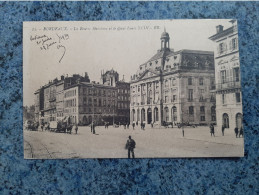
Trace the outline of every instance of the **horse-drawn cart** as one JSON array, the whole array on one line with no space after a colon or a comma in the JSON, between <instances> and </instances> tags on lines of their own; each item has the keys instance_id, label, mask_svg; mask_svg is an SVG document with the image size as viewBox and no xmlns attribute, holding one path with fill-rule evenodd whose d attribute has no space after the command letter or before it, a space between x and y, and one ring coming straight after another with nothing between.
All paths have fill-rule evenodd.
<instances>
[{"instance_id":1,"label":"horse-drawn cart","mask_svg":"<svg viewBox=\"0 0 259 195\"><path fill-rule=\"evenodd\" d=\"M70 117L64 117L62 120L58 121L51 121L50 124L50 130L56 132L70 133L71 134L72 132L73 124L71 124L71 122Z\"/></svg>"}]
</instances>

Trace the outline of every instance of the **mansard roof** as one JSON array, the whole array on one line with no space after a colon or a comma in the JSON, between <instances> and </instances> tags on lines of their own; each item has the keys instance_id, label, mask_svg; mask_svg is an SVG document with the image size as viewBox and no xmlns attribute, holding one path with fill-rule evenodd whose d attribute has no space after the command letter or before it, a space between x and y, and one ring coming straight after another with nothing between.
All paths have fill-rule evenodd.
<instances>
[{"instance_id":1,"label":"mansard roof","mask_svg":"<svg viewBox=\"0 0 259 195\"><path fill-rule=\"evenodd\" d=\"M217 33L214 35L208 38L213 41L214 41L228 35L233 33L234 31L234 27L233 26L231 27L226 29L221 32Z\"/></svg>"},{"instance_id":2,"label":"mansard roof","mask_svg":"<svg viewBox=\"0 0 259 195\"><path fill-rule=\"evenodd\" d=\"M159 51L152 57L146 62L148 62L162 58L164 56L169 56L167 55L173 54L173 51L169 50L165 50L164 52L163 50L161 51L162 50Z\"/></svg>"}]
</instances>

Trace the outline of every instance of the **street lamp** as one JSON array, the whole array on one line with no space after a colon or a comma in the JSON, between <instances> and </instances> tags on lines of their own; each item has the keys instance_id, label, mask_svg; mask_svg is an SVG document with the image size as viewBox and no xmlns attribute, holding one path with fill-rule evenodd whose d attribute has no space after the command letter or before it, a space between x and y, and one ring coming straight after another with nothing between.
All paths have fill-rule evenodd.
<instances>
[{"instance_id":1,"label":"street lamp","mask_svg":"<svg viewBox=\"0 0 259 195\"><path fill-rule=\"evenodd\" d=\"M94 84L92 84L93 94L93 106L92 119L92 125L93 127L94 117Z\"/></svg>"},{"instance_id":2,"label":"street lamp","mask_svg":"<svg viewBox=\"0 0 259 195\"><path fill-rule=\"evenodd\" d=\"M115 115L114 110L115 106L114 103L115 105L115 101L112 105L113 113L113 127L114 125L114 113Z\"/></svg>"}]
</instances>

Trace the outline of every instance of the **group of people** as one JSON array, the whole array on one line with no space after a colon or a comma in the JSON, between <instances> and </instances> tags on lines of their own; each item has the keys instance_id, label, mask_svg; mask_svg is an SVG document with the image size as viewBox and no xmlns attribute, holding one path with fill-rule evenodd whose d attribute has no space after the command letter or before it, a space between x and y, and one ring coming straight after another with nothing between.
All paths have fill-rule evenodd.
<instances>
[{"instance_id":1,"label":"group of people","mask_svg":"<svg viewBox=\"0 0 259 195\"><path fill-rule=\"evenodd\" d=\"M124 129L129 129L129 123L124 123L123 127L124 125Z\"/></svg>"},{"instance_id":2,"label":"group of people","mask_svg":"<svg viewBox=\"0 0 259 195\"><path fill-rule=\"evenodd\" d=\"M140 125L141 129L144 130L145 130L145 123L141 122ZM135 126L138 126L138 122L136 122L136 125L133 121L132 126L133 130L135 130ZM127 127L128 129L129 127L129 123Z\"/></svg>"},{"instance_id":3,"label":"group of people","mask_svg":"<svg viewBox=\"0 0 259 195\"><path fill-rule=\"evenodd\" d=\"M234 131L237 139L238 135L243 137L244 132L243 131L243 127L240 128L240 129L237 127L235 127ZM213 124L210 125L210 129L211 137L213 135L215 138L215 129ZM224 136L224 133L226 128L223 124L221 128L222 132L222 136Z\"/></svg>"}]
</instances>

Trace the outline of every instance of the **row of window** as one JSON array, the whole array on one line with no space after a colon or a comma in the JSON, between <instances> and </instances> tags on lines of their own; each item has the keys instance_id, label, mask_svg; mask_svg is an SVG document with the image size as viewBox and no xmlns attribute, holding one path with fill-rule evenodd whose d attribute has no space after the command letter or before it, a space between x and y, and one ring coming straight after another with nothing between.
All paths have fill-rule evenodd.
<instances>
[{"instance_id":1,"label":"row of window","mask_svg":"<svg viewBox=\"0 0 259 195\"><path fill-rule=\"evenodd\" d=\"M189 77L188 80L188 85L193 85L194 83L194 79L191 77ZM199 85L204 85L204 78L202 77L200 77L198 81L199 81ZM211 78L211 85L214 84L214 78Z\"/></svg>"},{"instance_id":2,"label":"row of window","mask_svg":"<svg viewBox=\"0 0 259 195\"><path fill-rule=\"evenodd\" d=\"M57 112L57 117L63 117L64 116L63 112Z\"/></svg>"},{"instance_id":3,"label":"row of window","mask_svg":"<svg viewBox=\"0 0 259 195\"><path fill-rule=\"evenodd\" d=\"M189 106L189 115L194 115L194 106ZM201 114L205 114L205 106L201 106L200 108L200 112ZM212 106L211 109L211 114L216 114L216 111L215 106Z\"/></svg>"},{"instance_id":4,"label":"row of window","mask_svg":"<svg viewBox=\"0 0 259 195\"><path fill-rule=\"evenodd\" d=\"M129 104L127 103L118 103L118 108L123 108L121 109L126 108L124 109L129 108Z\"/></svg>"},{"instance_id":5,"label":"row of window","mask_svg":"<svg viewBox=\"0 0 259 195\"><path fill-rule=\"evenodd\" d=\"M114 114L116 111L114 109L108 108L97 108L91 109L93 108L88 108L84 107L83 110L84 113L99 114L105 114L103 113L108 114Z\"/></svg>"},{"instance_id":6,"label":"row of window","mask_svg":"<svg viewBox=\"0 0 259 195\"><path fill-rule=\"evenodd\" d=\"M65 98L69 97L76 96L76 89L75 89L73 90L72 90L65 92L65 97L64 95Z\"/></svg>"},{"instance_id":7,"label":"row of window","mask_svg":"<svg viewBox=\"0 0 259 195\"><path fill-rule=\"evenodd\" d=\"M127 89L118 89L118 93L129 94L129 90Z\"/></svg>"},{"instance_id":8,"label":"row of window","mask_svg":"<svg viewBox=\"0 0 259 195\"><path fill-rule=\"evenodd\" d=\"M76 99L72 99L64 101L64 105L65 109L67 107L75 107L76 105Z\"/></svg>"},{"instance_id":9,"label":"row of window","mask_svg":"<svg viewBox=\"0 0 259 195\"><path fill-rule=\"evenodd\" d=\"M168 79L164 81L164 85L166 89L167 88L169 87L170 80L171 80L171 86L176 86L176 82L177 83L175 78L173 78L173 79ZM137 86L131 86L132 93L135 93L137 89L137 92L140 92L141 90L141 86L139 85ZM190 77L188 79L188 85L193 85L194 83L194 78ZM204 85L204 79L205 78L201 77L199 79L199 85ZM142 91L146 91L146 88L144 83L142 86ZM159 87L159 83L157 82L155 82L155 88L158 88ZM214 83L214 78L211 78L211 85L215 84ZM147 83L149 89L150 87L152 91L151 85L153 84L149 83L148 84Z\"/></svg>"},{"instance_id":10,"label":"row of window","mask_svg":"<svg viewBox=\"0 0 259 195\"><path fill-rule=\"evenodd\" d=\"M119 95L118 98L118 100L128 101L129 100L129 96L124 95L126 96Z\"/></svg>"},{"instance_id":11,"label":"row of window","mask_svg":"<svg viewBox=\"0 0 259 195\"><path fill-rule=\"evenodd\" d=\"M88 98L88 105L87 103L87 99L85 96L83 99L83 105L87 105L92 106L92 105L97 106L105 106L107 105L108 107L113 106L115 106L115 102L116 104L115 100L107 100L109 101L103 100L102 102L102 99L95 99L95 97L92 101L92 98Z\"/></svg>"},{"instance_id":12,"label":"row of window","mask_svg":"<svg viewBox=\"0 0 259 195\"><path fill-rule=\"evenodd\" d=\"M235 99L236 103L241 103L241 96L240 92L236 92L238 93L235 93ZM227 100L226 95L228 94L222 94L222 104L227 104Z\"/></svg>"},{"instance_id":13,"label":"row of window","mask_svg":"<svg viewBox=\"0 0 259 195\"><path fill-rule=\"evenodd\" d=\"M229 51L231 51L236 50L238 46L238 42L237 38L234 38L230 40L229 45L228 47L226 42L224 42L220 43L218 47L218 54L222 54L226 52L227 52L227 51L229 47Z\"/></svg>"},{"instance_id":14,"label":"row of window","mask_svg":"<svg viewBox=\"0 0 259 195\"><path fill-rule=\"evenodd\" d=\"M70 108L64 109L64 113L73 113L77 112L77 108L76 107L74 108Z\"/></svg>"},{"instance_id":15,"label":"row of window","mask_svg":"<svg viewBox=\"0 0 259 195\"><path fill-rule=\"evenodd\" d=\"M95 95L102 96L107 96L105 95L115 97L116 93L115 94L115 90L112 90L112 91L109 89L105 90L99 89L83 88L83 93L85 96L88 92L88 95L92 95L97 96Z\"/></svg>"},{"instance_id":16,"label":"row of window","mask_svg":"<svg viewBox=\"0 0 259 195\"><path fill-rule=\"evenodd\" d=\"M133 108L132 113L132 117L133 121L138 120L136 121L140 121L140 111L138 108L137 113ZM205 114L205 107L203 106L201 106L200 109L201 114L200 119L200 121L206 121ZM216 111L214 106L212 106L211 109L211 119L212 121L216 121ZM176 107L172 107L172 115L173 121L177 121L177 109ZM157 108L154 108L154 117L155 121L158 121L159 119L159 113ZM165 111L165 121L169 121L169 110L166 106ZM141 109L141 116L143 121L145 121L145 109ZM192 115L194 114L194 108L195 107L191 106L189 108L189 114ZM189 118L192 120L189 122L193 122L194 120L194 118ZM152 114L152 112L151 111L147 112Z\"/></svg>"},{"instance_id":17,"label":"row of window","mask_svg":"<svg viewBox=\"0 0 259 195\"><path fill-rule=\"evenodd\" d=\"M220 83L223 84L229 82L239 82L240 80L240 72L239 67L235 67L235 68L228 70L224 70L220 71L220 80L221 78Z\"/></svg>"}]
</instances>

